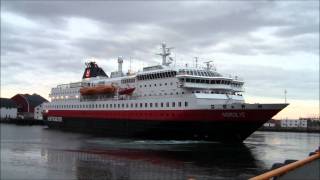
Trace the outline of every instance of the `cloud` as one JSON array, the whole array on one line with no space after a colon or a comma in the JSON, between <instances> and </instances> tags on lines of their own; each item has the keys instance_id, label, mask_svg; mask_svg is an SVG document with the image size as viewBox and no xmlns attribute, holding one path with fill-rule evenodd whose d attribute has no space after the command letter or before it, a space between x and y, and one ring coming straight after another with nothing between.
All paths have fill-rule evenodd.
<instances>
[{"instance_id":1,"label":"cloud","mask_svg":"<svg viewBox=\"0 0 320 180\"><path fill-rule=\"evenodd\" d=\"M84 61L88 58L96 58L100 65L109 73L115 70L117 56L123 56L127 60L133 58L132 69L137 70L147 65L159 64L162 60L154 54L159 53L159 44L165 40L169 46L175 47L177 63L184 64L192 64L193 56L199 56L203 59L216 58L221 70L243 75L247 81L247 91L255 95L277 97L286 87L295 99L310 99L319 97L314 95L319 93L319 79L317 73L319 69L319 1L306 2L286 1L231 1L204 1L196 2L182 1L170 2L122 1L118 2L110 1L97 1L93 2L79 1L54 1L50 2L32 1L1 1L1 89L10 94L18 93L20 87L35 87L34 83L47 88L41 92L48 92L51 87L66 80L79 81L82 74ZM298 80L302 83L295 83L294 79ZM128 68L128 61L123 65ZM273 88L266 92L267 87Z\"/></svg>"},{"instance_id":2,"label":"cloud","mask_svg":"<svg viewBox=\"0 0 320 180\"><path fill-rule=\"evenodd\" d=\"M319 99L319 70L305 69L287 69L284 67L274 67L259 65L243 65L237 64L237 74L245 80L245 86L246 92L249 96L264 97L268 97L283 98L284 89L288 91L288 97L296 100L300 99L309 100L315 100ZM229 65L221 69L221 71L226 72L232 72L235 68Z\"/></svg>"}]
</instances>

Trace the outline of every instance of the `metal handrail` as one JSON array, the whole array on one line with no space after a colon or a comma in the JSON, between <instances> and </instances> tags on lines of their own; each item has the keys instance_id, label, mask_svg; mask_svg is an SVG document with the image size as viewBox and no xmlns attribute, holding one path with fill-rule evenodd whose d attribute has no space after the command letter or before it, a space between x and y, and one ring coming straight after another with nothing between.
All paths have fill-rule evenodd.
<instances>
[{"instance_id":1,"label":"metal handrail","mask_svg":"<svg viewBox=\"0 0 320 180\"><path fill-rule=\"evenodd\" d=\"M302 160L297 161L284 166L271 171L265 173L252 178L249 179L251 180L268 180L274 177L280 176L291 171L300 167L317 159L320 159L320 152L318 151L313 155L306 158Z\"/></svg>"}]
</instances>

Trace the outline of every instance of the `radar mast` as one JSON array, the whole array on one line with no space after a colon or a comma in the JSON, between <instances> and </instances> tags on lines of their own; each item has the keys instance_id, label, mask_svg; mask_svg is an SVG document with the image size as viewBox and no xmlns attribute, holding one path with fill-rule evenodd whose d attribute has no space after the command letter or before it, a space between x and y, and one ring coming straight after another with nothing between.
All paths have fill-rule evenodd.
<instances>
[{"instance_id":1,"label":"radar mast","mask_svg":"<svg viewBox=\"0 0 320 180\"><path fill-rule=\"evenodd\" d=\"M162 46L162 53L158 53L157 55L160 55L162 58L162 65L167 66L170 64L172 60L170 59L171 61L169 62L167 62L167 55L168 57L171 53L170 50L174 48L173 47L167 48L165 43L163 41Z\"/></svg>"}]
</instances>

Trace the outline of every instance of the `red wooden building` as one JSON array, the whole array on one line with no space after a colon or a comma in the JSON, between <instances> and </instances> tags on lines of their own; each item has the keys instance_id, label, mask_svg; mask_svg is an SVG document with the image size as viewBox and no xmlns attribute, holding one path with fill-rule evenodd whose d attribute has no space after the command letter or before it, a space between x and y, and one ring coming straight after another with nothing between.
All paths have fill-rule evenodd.
<instances>
[{"instance_id":1,"label":"red wooden building","mask_svg":"<svg viewBox=\"0 0 320 180\"><path fill-rule=\"evenodd\" d=\"M46 99L41 96L37 94L31 94L33 95L25 94L18 94L10 98L17 104L18 116L18 117L23 118L33 118L34 116L34 108L39 105L45 102L49 102Z\"/></svg>"}]
</instances>

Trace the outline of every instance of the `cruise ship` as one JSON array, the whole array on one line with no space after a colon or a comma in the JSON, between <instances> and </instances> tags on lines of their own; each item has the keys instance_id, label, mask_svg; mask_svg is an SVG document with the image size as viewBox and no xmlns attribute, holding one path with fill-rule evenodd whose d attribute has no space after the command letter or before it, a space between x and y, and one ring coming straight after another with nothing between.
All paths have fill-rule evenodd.
<instances>
[{"instance_id":1,"label":"cruise ship","mask_svg":"<svg viewBox=\"0 0 320 180\"><path fill-rule=\"evenodd\" d=\"M242 142L266 122L289 104L253 104L245 103L243 95L244 89L244 82L241 78L223 75L216 70L209 60L204 67L194 67L186 66L180 67L170 64L173 60L170 56L172 48L167 48L163 42L161 54L162 60L161 65L149 66L135 73L122 73L123 58L118 57L118 70L108 76L100 66L94 61L87 62L81 81L57 86L52 89L49 95L51 102L46 105L44 115L46 124L51 128L102 134L109 136L146 139L201 140L224 142Z\"/></svg>"}]
</instances>

